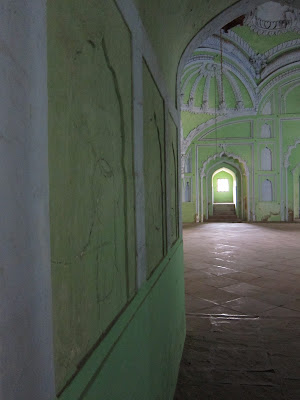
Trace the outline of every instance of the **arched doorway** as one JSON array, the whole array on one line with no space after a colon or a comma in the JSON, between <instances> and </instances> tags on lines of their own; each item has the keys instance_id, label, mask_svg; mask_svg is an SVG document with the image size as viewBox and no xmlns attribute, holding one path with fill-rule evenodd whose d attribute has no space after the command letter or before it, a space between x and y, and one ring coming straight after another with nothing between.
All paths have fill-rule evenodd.
<instances>
[{"instance_id":1,"label":"arched doorway","mask_svg":"<svg viewBox=\"0 0 300 400\"><path fill-rule=\"evenodd\" d=\"M236 192L237 186L235 173L227 168L223 167L218 169L213 173L212 178L212 204L220 204L225 203L232 204L236 205Z\"/></svg>"},{"instance_id":2,"label":"arched doorway","mask_svg":"<svg viewBox=\"0 0 300 400\"><path fill-rule=\"evenodd\" d=\"M247 200L246 201L246 208L245 205L244 198L247 199L247 184L247 180L242 168L236 160L232 160L226 157L224 161L222 159L214 163L208 168L206 173L207 189L203 194L206 198L204 207L206 208L206 214L203 220L208 220L212 217L214 217L218 208L226 208L231 209L239 220L243 220L245 217L244 209L247 208ZM223 179L228 180L228 187L226 182L222 181Z\"/></svg>"},{"instance_id":3,"label":"arched doorway","mask_svg":"<svg viewBox=\"0 0 300 400\"><path fill-rule=\"evenodd\" d=\"M221 152L217 157L213 157L203 164L199 165L200 173L197 193L196 197L197 203L197 208L199 215L199 219L201 222L209 220L213 216L214 202L225 203L232 203L235 209L236 215L240 220L250 220L250 209L249 188L250 183L249 178L249 170L247 165L244 160L239 160L236 156ZM227 174L230 176L229 181L229 191L233 193L231 197L218 193L216 199L214 185L217 190L217 179L222 177L221 176L217 177L218 173Z\"/></svg>"}]
</instances>

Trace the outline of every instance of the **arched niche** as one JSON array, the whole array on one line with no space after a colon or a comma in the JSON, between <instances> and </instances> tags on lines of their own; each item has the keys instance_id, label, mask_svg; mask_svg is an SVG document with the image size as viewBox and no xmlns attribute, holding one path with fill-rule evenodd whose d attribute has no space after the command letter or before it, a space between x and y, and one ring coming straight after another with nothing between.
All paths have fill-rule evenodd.
<instances>
[{"instance_id":1,"label":"arched niche","mask_svg":"<svg viewBox=\"0 0 300 400\"><path fill-rule=\"evenodd\" d=\"M265 202L269 202L273 201L273 187L272 183L269 179L265 179L262 183L262 187L261 191L262 195L262 201Z\"/></svg>"},{"instance_id":2,"label":"arched niche","mask_svg":"<svg viewBox=\"0 0 300 400\"><path fill-rule=\"evenodd\" d=\"M261 138L271 138L272 136L271 126L267 123L264 123L261 128Z\"/></svg>"},{"instance_id":3,"label":"arched niche","mask_svg":"<svg viewBox=\"0 0 300 400\"><path fill-rule=\"evenodd\" d=\"M272 105L270 100L266 102L262 109L262 114L265 115L271 115L272 113Z\"/></svg>"},{"instance_id":4,"label":"arched niche","mask_svg":"<svg viewBox=\"0 0 300 400\"><path fill-rule=\"evenodd\" d=\"M192 173L192 151L190 150L185 159L184 170L185 173Z\"/></svg>"},{"instance_id":5,"label":"arched niche","mask_svg":"<svg viewBox=\"0 0 300 400\"><path fill-rule=\"evenodd\" d=\"M183 202L191 202L192 200L192 183L191 178L184 178L183 183Z\"/></svg>"},{"instance_id":6,"label":"arched niche","mask_svg":"<svg viewBox=\"0 0 300 400\"><path fill-rule=\"evenodd\" d=\"M272 169L272 151L267 146L261 150L261 170L267 171L271 171Z\"/></svg>"}]
</instances>

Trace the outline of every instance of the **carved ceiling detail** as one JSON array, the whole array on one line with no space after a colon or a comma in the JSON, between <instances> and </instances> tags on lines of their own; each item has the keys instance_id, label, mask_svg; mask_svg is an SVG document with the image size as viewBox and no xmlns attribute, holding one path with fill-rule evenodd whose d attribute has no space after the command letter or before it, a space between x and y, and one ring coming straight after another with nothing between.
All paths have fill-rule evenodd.
<instances>
[{"instance_id":1,"label":"carved ceiling detail","mask_svg":"<svg viewBox=\"0 0 300 400\"><path fill-rule=\"evenodd\" d=\"M300 32L300 10L298 10L289 6L283 6L277 3L273 2L268 2L256 8L244 17L244 25L248 26L255 32L261 35L276 35L288 32Z\"/></svg>"},{"instance_id":2,"label":"carved ceiling detail","mask_svg":"<svg viewBox=\"0 0 300 400\"><path fill-rule=\"evenodd\" d=\"M264 115L272 114L275 108L273 91L280 81L288 82L300 74L300 38L298 38L277 44L263 53L258 53L256 43L253 38L247 42L247 35L239 36L239 30L231 30L218 32L207 39L196 49L193 55L188 61L184 70L181 91L181 110L196 114L206 114L212 117L204 122L199 119L199 125L190 131L184 139L182 134L182 148L184 153L192 140L204 130L213 125L230 118L255 115L259 112ZM261 5L245 16L244 24L260 35L263 42L265 35L277 35L287 32L300 32L300 10L291 7L291 4L283 6L271 1ZM281 40L285 40L283 36Z\"/></svg>"}]
</instances>

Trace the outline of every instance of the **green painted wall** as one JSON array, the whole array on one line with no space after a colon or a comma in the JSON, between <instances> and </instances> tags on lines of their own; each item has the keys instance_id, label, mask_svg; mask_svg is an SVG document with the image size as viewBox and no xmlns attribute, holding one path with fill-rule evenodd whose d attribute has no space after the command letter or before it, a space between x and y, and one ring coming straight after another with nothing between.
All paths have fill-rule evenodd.
<instances>
[{"instance_id":1,"label":"green painted wall","mask_svg":"<svg viewBox=\"0 0 300 400\"><path fill-rule=\"evenodd\" d=\"M170 116L164 117L165 105L154 80L145 63L143 68L144 100L144 123L146 202L147 281L138 292L136 284L135 218L133 156L131 34L113 0L91 0L87 2L62 0L48 1L49 151L51 245L56 386L60 398L65 400L88 399L172 399L184 338L184 294L182 248L178 223L178 200L176 189L178 156L177 130ZM162 2L158 0L147 2L135 0L169 91L169 98L175 103L177 65L182 53L193 36L208 22L235 1L196 3L179 0ZM253 137L239 128L232 129L234 137L228 145L228 151L240 153L252 169L252 149L240 142L240 136L261 143L258 134L259 126L266 117L259 115L252 118L246 118L245 124L253 123ZM201 155L198 166L193 165L193 201L185 205L188 219L195 220L195 172L201 162L210 157L218 144L207 139L208 146ZM275 202L261 208L261 215L278 210L278 184ZM278 107L272 118L277 139L281 116ZM171 233L170 238L173 245L168 251L166 240L167 221ZM255 144L254 164L259 166L257 148ZM171 181L170 189L166 187L166 175ZM196 101L201 102L201 88ZM247 183L244 179L243 188L245 193ZM190 126L199 126L198 120ZM273 172L279 173L277 164ZM277 152L277 142L272 145ZM170 134L165 135L166 125ZM283 132L287 129L282 121Z\"/></svg>"},{"instance_id":2,"label":"green painted wall","mask_svg":"<svg viewBox=\"0 0 300 400\"><path fill-rule=\"evenodd\" d=\"M178 176L178 130L170 114L168 114L168 133L169 131L168 140L168 148L167 161L168 159L167 170L168 177L170 184L170 190L169 194L170 208L169 207L167 218L169 218L170 224L169 224L171 244L172 244L177 240L180 235L179 228L179 200L178 195L179 191L178 184L179 183Z\"/></svg>"},{"instance_id":3,"label":"green painted wall","mask_svg":"<svg viewBox=\"0 0 300 400\"><path fill-rule=\"evenodd\" d=\"M164 109L164 104L161 96L145 63L144 64L143 76L144 78L144 91L147 95L144 100L144 165L146 208L146 243L148 267L148 277L152 272L162 259L165 254L166 243L165 186L165 162Z\"/></svg>"},{"instance_id":4,"label":"green painted wall","mask_svg":"<svg viewBox=\"0 0 300 400\"><path fill-rule=\"evenodd\" d=\"M106 337L100 344L79 372L72 384L67 388L60 398L62 400L93 400L98 399L127 400L150 400L157 399L172 400L185 336L184 286L183 277L183 260L182 243L179 241L167 258L156 270L148 281L141 289Z\"/></svg>"},{"instance_id":5,"label":"green painted wall","mask_svg":"<svg viewBox=\"0 0 300 400\"><path fill-rule=\"evenodd\" d=\"M49 157L51 244L56 386L59 392L77 370L79 364L130 300L135 293L135 239L134 202L132 119L131 105L132 99L131 70L131 36L113 1L91 1L87 3L54 0L48 3L49 117Z\"/></svg>"},{"instance_id":6,"label":"green painted wall","mask_svg":"<svg viewBox=\"0 0 300 400\"><path fill-rule=\"evenodd\" d=\"M299 113L300 95L300 85L297 86L287 94L285 103L286 111L286 112L291 114L295 114Z\"/></svg>"},{"instance_id":7,"label":"green painted wall","mask_svg":"<svg viewBox=\"0 0 300 400\"><path fill-rule=\"evenodd\" d=\"M213 115L203 114L192 114L188 112L183 111L181 114L181 118L184 136L184 138L186 138L190 131L191 131L201 124L213 119L214 117Z\"/></svg>"},{"instance_id":8,"label":"green painted wall","mask_svg":"<svg viewBox=\"0 0 300 400\"><path fill-rule=\"evenodd\" d=\"M144 101L144 139L145 153L143 170L145 181L147 280L141 289L137 291L136 239L133 135L132 54L132 36L113 0L91 0L87 2L62 0L48 1L48 58L50 215L56 391L59 399L172 399L185 335L183 264L182 247L178 222L178 130L170 115L165 119L165 103L145 62L143 67ZM171 241L167 247L167 224ZM167 188L166 176L171 184Z\"/></svg>"},{"instance_id":9,"label":"green painted wall","mask_svg":"<svg viewBox=\"0 0 300 400\"><path fill-rule=\"evenodd\" d=\"M232 203L233 201L233 179L232 175L224 171L222 171L218 173L213 177L213 183L214 199L214 203ZM218 180L219 179L228 179L229 187L229 191L227 192L218 192L217 188Z\"/></svg>"},{"instance_id":10,"label":"green painted wall","mask_svg":"<svg viewBox=\"0 0 300 400\"><path fill-rule=\"evenodd\" d=\"M195 222L196 207L196 203L194 202L183 202L182 205L182 216L183 222Z\"/></svg>"}]
</instances>

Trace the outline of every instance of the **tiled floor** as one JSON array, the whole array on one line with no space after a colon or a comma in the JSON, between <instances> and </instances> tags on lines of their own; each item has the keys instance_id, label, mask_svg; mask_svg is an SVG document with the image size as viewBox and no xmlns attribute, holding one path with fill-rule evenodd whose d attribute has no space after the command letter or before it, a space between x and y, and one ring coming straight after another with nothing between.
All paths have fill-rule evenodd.
<instances>
[{"instance_id":1,"label":"tiled floor","mask_svg":"<svg viewBox=\"0 0 300 400\"><path fill-rule=\"evenodd\" d=\"M175 400L300 400L300 224L241 224L211 223L185 226L184 233L187 329L187 336L179 376Z\"/></svg>"}]
</instances>

